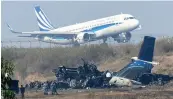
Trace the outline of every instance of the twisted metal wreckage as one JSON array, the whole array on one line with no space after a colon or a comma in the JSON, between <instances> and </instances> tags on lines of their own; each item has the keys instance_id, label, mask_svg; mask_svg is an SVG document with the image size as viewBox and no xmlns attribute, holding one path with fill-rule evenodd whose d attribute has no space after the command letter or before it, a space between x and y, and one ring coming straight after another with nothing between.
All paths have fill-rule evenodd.
<instances>
[{"instance_id":1,"label":"twisted metal wreckage","mask_svg":"<svg viewBox=\"0 0 173 99\"><path fill-rule=\"evenodd\" d=\"M153 67L154 64L158 65L157 64L156 62L153 62L153 55L155 42L155 38L154 37L146 36L145 35L138 57L133 57L131 62L126 66L124 68L117 72L105 71L102 72L98 70L96 65L92 64L90 64L82 59L84 63L83 66L79 66L78 68L68 68L64 66L61 66L56 69L53 70L54 73L57 78L57 83L59 88L89 88L87 87L94 88L102 88L114 86L118 87L119 86L124 86L143 85L154 84L163 85L167 83L171 80L173 79L173 77L171 77L168 75L159 74L155 74L151 73L151 71Z\"/></svg>"},{"instance_id":2,"label":"twisted metal wreckage","mask_svg":"<svg viewBox=\"0 0 173 99\"><path fill-rule=\"evenodd\" d=\"M65 87L65 85L67 89L69 87L74 88L78 88L95 87L108 87L108 83L111 78L111 74L113 74L109 71L101 72L97 69L97 66L93 64L89 64L83 60L84 62L83 66L79 66L78 68L67 68L64 66L59 67L58 69L54 69L53 71L55 74L57 78L57 82L62 85L59 87Z\"/></svg>"}]
</instances>

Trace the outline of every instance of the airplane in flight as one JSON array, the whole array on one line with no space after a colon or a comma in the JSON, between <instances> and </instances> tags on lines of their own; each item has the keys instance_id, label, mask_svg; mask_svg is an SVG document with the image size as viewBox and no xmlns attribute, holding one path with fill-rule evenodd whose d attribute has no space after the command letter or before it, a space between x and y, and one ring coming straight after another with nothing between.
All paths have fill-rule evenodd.
<instances>
[{"instance_id":1,"label":"airplane in flight","mask_svg":"<svg viewBox=\"0 0 173 99\"><path fill-rule=\"evenodd\" d=\"M138 20L133 16L129 14L121 14L103 18L76 24L58 28L55 28L51 23L43 11L40 7L41 6L35 6L35 8L34 8L37 19L37 21L40 31L26 32L20 32L14 31L7 23L8 27L12 33L25 34L30 34L30 36L18 36L21 37L32 37L40 41L51 43L54 43L64 45L70 45L70 44L74 45L78 45L93 41L100 40L100 39L103 40L104 43L106 43L108 37L112 37L113 39L119 43L125 43L131 40L131 31L139 29L141 29L141 25L139 24L139 20Z\"/></svg>"}]
</instances>

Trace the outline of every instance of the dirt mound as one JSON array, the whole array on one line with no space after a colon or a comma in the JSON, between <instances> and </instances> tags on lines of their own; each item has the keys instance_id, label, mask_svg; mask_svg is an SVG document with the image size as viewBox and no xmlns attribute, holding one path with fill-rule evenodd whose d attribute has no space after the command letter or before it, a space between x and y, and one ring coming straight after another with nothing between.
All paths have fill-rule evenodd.
<instances>
[{"instance_id":1,"label":"dirt mound","mask_svg":"<svg viewBox=\"0 0 173 99\"><path fill-rule=\"evenodd\" d=\"M154 65L153 72L165 74L169 74L173 75L173 53L168 54L170 55L166 54L168 55L159 56L155 57L155 59L158 63L159 61L159 65L155 66Z\"/></svg>"},{"instance_id":2,"label":"dirt mound","mask_svg":"<svg viewBox=\"0 0 173 99\"><path fill-rule=\"evenodd\" d=\"M129 63L130 59L131 58L124 57L126 58L123 58L115 60L107 61L101 64L98 68L99 70L104 71L106 70L117 71L121 69Z\"/></svg>"}]
</instances>

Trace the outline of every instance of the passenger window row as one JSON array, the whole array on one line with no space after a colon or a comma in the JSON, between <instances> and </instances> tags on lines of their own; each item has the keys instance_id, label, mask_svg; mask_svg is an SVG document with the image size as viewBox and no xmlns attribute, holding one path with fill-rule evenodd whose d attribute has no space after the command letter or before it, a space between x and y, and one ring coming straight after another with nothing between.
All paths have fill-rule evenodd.
<instances>
[{"instance_id":1,"label":"passenger window row","mask_svg":"<svg viewBox=\"0 0 173 99\"><path fill-rule=\"evenodd\" d=\"M88 29L94 27L104 25L102 24L97 24L90 26L81 28L70 30L67 31L67 32L80 30L84 29ZM110 22L105 22L108 24L115 22L113 21L108 21ZM123 23L121 22L117 22L119 23L115 23L116 25L121 24Z\"/></svg>"}]
</instances>

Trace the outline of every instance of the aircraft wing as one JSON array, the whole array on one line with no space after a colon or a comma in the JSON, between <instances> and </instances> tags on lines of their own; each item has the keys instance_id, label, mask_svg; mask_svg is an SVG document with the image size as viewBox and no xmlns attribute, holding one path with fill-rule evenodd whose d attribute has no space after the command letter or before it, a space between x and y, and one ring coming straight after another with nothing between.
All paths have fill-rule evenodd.
<instances>
[{"instance_id":1,"label":"aircraft wing","mask_svg":"<svg viewBox=\"0 0 173 99\"><path fill-rule=\"evenodd\" d=\"M72 35L73 34L74 35L79 33L75 32L77 33L73 32L60 32L49 30L51 31L40 31L26 32L21 32L15 31L10 27L11 26L7 24L7 25L9 29L12 33L21 34L36 34L41 35L52 34L56 34L63 35L64 34L69 35L67 34Z\"/></svg>"},{"instance_id":2,"label":"aircraft wing","mask_svg":"<svg viewBox=\"0 0 173 99\"><path fill-rule=\"evenodd\" d=\"M12 33L21 34L30 34L43 35L49 34L52 35L50 34L55 35L57 34L58 35L75 35L81 33L85 33L83 32L62 32L50 30L51 31L40 31L26 32L21 32L15 31L10 27L11 26L7 24L7 25L9 29ZM90 31L91 32L86 32L89 34L94 34L94 32Z\"/></svg>"}]
</instances>

